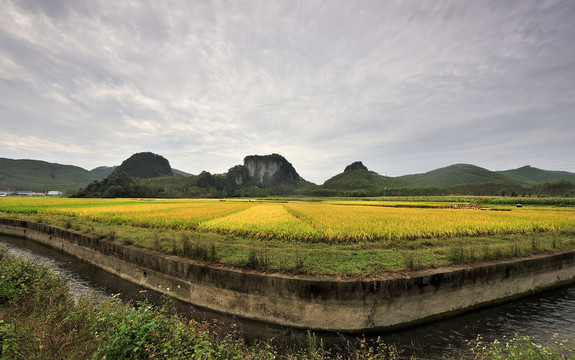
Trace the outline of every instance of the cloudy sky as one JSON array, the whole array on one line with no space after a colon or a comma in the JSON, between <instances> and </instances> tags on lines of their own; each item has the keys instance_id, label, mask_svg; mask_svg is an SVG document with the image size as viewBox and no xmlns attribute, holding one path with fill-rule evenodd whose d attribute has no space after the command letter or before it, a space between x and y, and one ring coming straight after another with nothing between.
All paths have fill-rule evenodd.
<instances>
[{"instance_id":1,"label":"cloudy sky","mask_svg":"<svg viewBox=\"0 0 575 360\"><path fill-rule=\"evenodd\" d=\"M219 174L240 163L246 155L279 153L287 158L303 178L320 184L357 159L378 173L390 176L420 173L457 163L468 163L499 171L529 165L544 169L575 171L575 0L462 1L290 0L180 1L0 0L0 157L16 159L28 158L92 168L103 165L117 165L134 153L148 150L166 157L174 168L196 174L204 170Z\"/></svg>"}]
</instances>

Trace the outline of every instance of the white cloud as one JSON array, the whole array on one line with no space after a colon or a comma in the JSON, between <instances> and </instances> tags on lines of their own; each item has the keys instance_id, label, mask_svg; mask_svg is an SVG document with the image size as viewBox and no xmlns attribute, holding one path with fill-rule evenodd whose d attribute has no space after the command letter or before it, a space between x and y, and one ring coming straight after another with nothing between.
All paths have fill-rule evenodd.
<instances>
[{"instance_id":1,"label":"white cloud","mask_svg":"<svg viewBox=\"0 0 575 360\"><path fill-rule=\"evenodd\" d=\"M574 164L565 154L575 152L574 144L554 140L575 135L561 110L572 111L575 100L575 50L571 44L575 34L575 3L568 1L398 2L328 1L172 2L50 2L25 0L0 3L0 117L16 140L29 136L20 124L33 125L40 158L92 167L98 166L98 157L84 155L107 149L106 159L118 163L137 151L157 151L186 171L224 171L250 154L279 153L287 157L305 178L321 183L352 161L362 160L378 171L398 176L426 166L426 170L456 162L491 161L499 166L523 164L545 152L553 165L575 172ZM512 145L500 146L502 132L520 127L521 139L505 138L506 142L523 146L531 141L548 150L516 151ZM59 138L81 144L81 151L49 150L45 143ZM463 142L468 138L466 151L455 151ZM18 155L15 142L9 147Z\"/></svg>"},{"instance_id":2,"label":"white cloud","mask_svg":"<svg viewBox=\"0 0 575 360\"><path fill-rule=\"evenodd\" d=\"M0 140L2 147L8 151L20 151L18 150L33 151L39 153L39 154L47 152L65 153L72 155L84 155L89 153L89 150L76 144L71 144L66 142L62 142L56 138L41 138L35 135L31 134L21 136L12 134L3 134ZM33 132L35 129L29 129L29 132Z\"/></svg>"}]
</instances>

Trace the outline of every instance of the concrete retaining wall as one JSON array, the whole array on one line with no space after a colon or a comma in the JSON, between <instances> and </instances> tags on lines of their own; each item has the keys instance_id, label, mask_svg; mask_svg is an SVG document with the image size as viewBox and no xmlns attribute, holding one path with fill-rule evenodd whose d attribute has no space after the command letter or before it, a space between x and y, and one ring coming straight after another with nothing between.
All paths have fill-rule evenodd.
<instances>
[{"instance_id":1,"label":"concrete retaining wall","mask_svg":"<svg viewBox=\"0 0 575 360\"><path fill-rule=\"evenodd\" d=\"M411 276L365 281L347 279L339 280L331 277L289 276L277 274L265 274L202 264L194 261L84 235L48 225L12 219L0 219L0 233L32 239L68 253L140 285L167 293L186 302L225 313L282 325L319 330L353 332L401 327L463 312L470 309L508 300L575 281L575 251L568 251L521 260L512 260L474 267L455 267L417 273Z\"/></svg>"}]
</instances>

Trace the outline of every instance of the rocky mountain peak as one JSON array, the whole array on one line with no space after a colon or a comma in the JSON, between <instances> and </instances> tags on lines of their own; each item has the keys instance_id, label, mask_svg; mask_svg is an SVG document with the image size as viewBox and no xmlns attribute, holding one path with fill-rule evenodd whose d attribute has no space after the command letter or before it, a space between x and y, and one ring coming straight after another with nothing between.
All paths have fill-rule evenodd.
<instances>
[{"instance_id":1,"label":"rocky mountain peak","mask_svg":"<svg viewBox=\"0 0 575 360\"><path fill-rule=\"evenodd\" d=\"M144 152L140 153L136 153L124 161L113 171L112 175L117 175L123 172L131 176L139 178L151 178L167 176L173 176L173 172L168 160L160 155L149 152Z\"/></svg>"},{"instance_id":2,"label":"rocky mountain peak","mask_svg":"<svg viewBox=\"0 0 575 360\"><path fill-rule=\"evenodd\" d=\"M365 166L363 164L361 161L357 161L347 166L344 171L345 172L356 170L367 170L369 169Z\"/></svg>"},{"instance_id":3,"label":"rocky mountain peak","mask_svg":"<svg viewBox=\"0 0 575 360\"><path fill-rule=\"evenodd\" d=\"M301 180L301 178L291 164L282 155L274 154L261 156L259 155L252 155L244 158L243 172L240 176L236 176L236 184L252 183L257 185L261 185L273 183L286 184L293 184Z\"/></svg>"}]
</instances>

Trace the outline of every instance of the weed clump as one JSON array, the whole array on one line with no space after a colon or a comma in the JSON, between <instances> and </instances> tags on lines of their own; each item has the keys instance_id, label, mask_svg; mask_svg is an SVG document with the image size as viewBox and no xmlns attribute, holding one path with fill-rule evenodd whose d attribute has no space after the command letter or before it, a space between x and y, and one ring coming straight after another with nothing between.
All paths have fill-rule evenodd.
<instances>
[{"instance_id":1,"label":"weed clump","mask_svg":"<svg viewBox=\"0 0 575 360\"><path fill-rule=\"evenodd\" d=\"M271 262L270 258L266 250L262 250L250 249L248 253L247 261L245 263L245 267L250 269L259 270L266 270L270 268Z\"/></svg>"},{"instance_id":2,"label":"weed clump","mask_svg":"<svg viewBox=\"0 0 575 360\"><path fill-rule=\"evenodd\" d=\"M413 271L421 270L423 267L422 259L420 254L416 251L404 251L402 254L404 261L406 269Z\"/></svg>"},{"instance_id":3,"label":"weed clump","mask_svg":"<svg viewBox=\"0 0 575 360\"><path fill-rule=\"evenodd\" d=\"M217 262L218 260L218 256L215 245L216 244L200 240L196 241L192 240L189 234L185 233L181 235L181 243L182 245L180 254L186 257L193 259L202 261Z\"/></svg>"}]
</instances>

